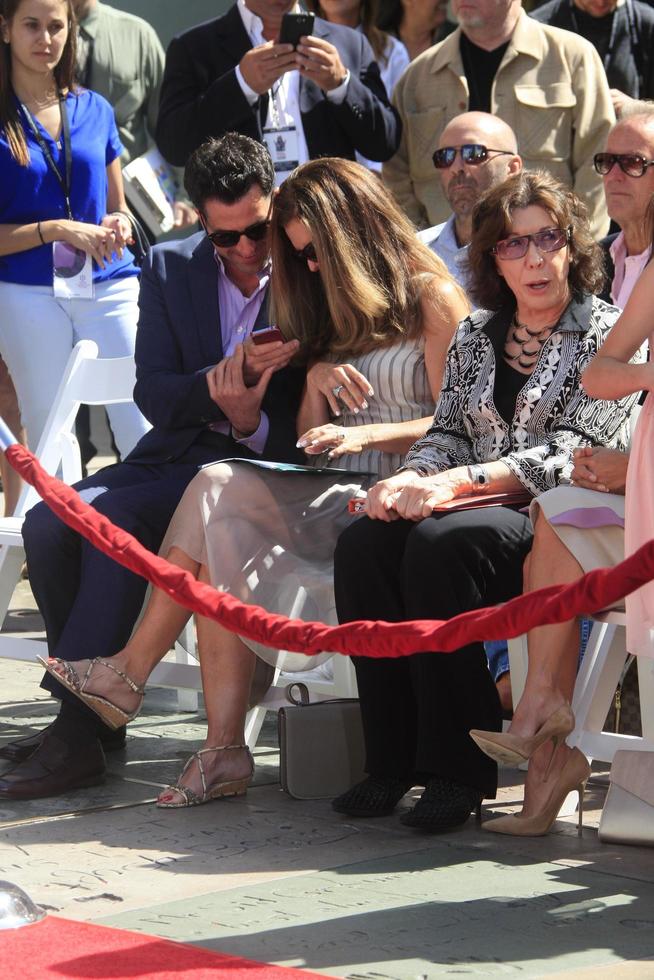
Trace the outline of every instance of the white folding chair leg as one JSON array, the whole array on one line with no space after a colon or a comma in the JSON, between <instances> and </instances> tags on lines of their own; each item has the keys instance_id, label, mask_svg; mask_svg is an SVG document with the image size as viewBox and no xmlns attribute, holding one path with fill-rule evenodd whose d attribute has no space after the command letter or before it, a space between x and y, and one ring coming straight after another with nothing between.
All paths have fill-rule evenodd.
<instances>
[{"instance_id":1,"label":"white folding chair leg","mask_svg":"<svg viewBox=\"0 0 654 980\"><path fill-rule=\"evenodd\" d=\"M654 743L654 659L649 657L637 656L642 733L643 738Z\"/></svg>"},{"instance_id":2,"label":"white folding chair leg","mask_svg":"<svg viewBox=\"0 0 654 980\"><path fill-rule=\"evenodd\" d=\"M277 705L272 704L268 706L265 701L264 695L264 701L250 709L246 715L245 728L245 742L252 752L256 746L260 732L264 722L267 710L277 709ZM274 690L279 681L282 672L276 666L269 691L274 696Z\"/></svg>"},{"instance_id":3,"label":"white folding chair leg","mask_svg":"<svg viewBox=\"0 0 654 980\"><path fill-rule=\"evenodd\" d=\"M523 693L526 681L528 665L528 653L527 634L508 640L508 648L511 688L513 706L517 705Z\"/></svg>"},{"instance_id":4,"label":"white folding chair leg","mask_svg":"<svg viewBox=\"0 0 654 980\"><path fill-rule=\"evenodd\" d=\"M194 623L191 617L174 645L175 663L180 664L197 666L198 660L189 652L196 649ZM197 690L177 688L177 705L179 711L197 712L199 704L199 695Z\"/></svg>"},{"instance_id":5,"label":"white folding chair leg","mask_svg":"<svg viewBox=\"0 0 654 980\"><path fill-rule=\"evenodd\" d=\"M0 550L0 629L4 621L16 586L20 580L25 554L22 546L13 546L1 545Z\"/></svg>"}]
</instances>

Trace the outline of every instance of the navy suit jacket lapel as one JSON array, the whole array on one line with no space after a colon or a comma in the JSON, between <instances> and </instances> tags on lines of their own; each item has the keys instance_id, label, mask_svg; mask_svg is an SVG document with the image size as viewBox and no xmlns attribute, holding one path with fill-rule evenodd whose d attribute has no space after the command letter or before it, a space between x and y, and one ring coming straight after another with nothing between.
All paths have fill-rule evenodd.
<instances>
[{"instance_id":1,"label":"navy suit jacket lapel","mask_svg":"<svg viewBox=\"0 0 654 980\"><path fill-rule=\"evenodd\" d=\"M306 114L324 97L318 86L313 82L301 75L299 86L299 104L301 114ZM316 18L314 25L313 35L320 38L329 41L332 33L328 22L318 18Z\"/></svg>"},{"instance_id":2,"label":"navy suit jacket lapel","mask_svg":"<svg viewBox=\"0 0 654 980\"><path fill-rule=\"evenodd\" d=\"M221 360L223 355L222 347L221 328L218 294L218 271L214 256L213 246L206 237L194 250L192 259L188 266L189 287L194 315L194 322L200 348L203 354L203 361L207 364L214 364Z\"/></svg>"}]
</instances>

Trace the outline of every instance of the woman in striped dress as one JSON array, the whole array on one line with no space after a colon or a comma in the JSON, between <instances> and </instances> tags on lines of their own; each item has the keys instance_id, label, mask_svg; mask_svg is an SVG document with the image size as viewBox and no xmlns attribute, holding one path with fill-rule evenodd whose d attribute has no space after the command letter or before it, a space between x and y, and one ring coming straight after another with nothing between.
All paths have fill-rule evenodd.
<instances>
[{"instance_id":1,"label":"woman in striped dress","mask_svg":"<svg viewBox=\"0 0 654 980\"><path fill-rule=\"evenodd\" d=\"M469 310L467 299L440 259L417 239L414 229L373 174L353 161L323 158L300 166L283 184L275 202L272 226L272 301L275 320L286 337L298 337L308 365L306 387L298 417L298 446L306 452L308 467L298 467L243 459L219 463L202 470L189 486L173 518L161 551L169 559L209 583L274 612L335 623L332 580L333 551L338 535L349 519L348 500L398 468L411 445L427 431L439 392L447 350L457 324ZM281 653L243 641L211 621L198 619L198 635L208 727L205 747L191 757L177 783L159 795L159 807L189 806L245 790L254 766L244 742L244 725L257 658L290 670L313 666L321 659ZM161 592L155 592L131 641L116 657L94 663L79 695L111 725L132 719L140 707L142 685L180 632L189 614ZM58 665L58 674L73 668L81 678L89 665Z\"/></svg>"}]
</instances>

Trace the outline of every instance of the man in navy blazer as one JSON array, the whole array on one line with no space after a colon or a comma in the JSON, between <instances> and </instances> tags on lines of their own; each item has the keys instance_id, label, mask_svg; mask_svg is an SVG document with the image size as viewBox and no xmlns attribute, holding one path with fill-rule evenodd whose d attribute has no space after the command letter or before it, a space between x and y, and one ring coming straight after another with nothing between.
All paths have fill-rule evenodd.
<instances>
[{"instance_id":1,"label":"man in navy blazer","mask_svg":"<svg viewBox=\"0 0 654 980\"><path fill-rule=\"evenodd\" d=\"M251 333L268 324L269 234L274 172L266 147L246 137L234 134L207 143L192 155L184 179L205 231L186 240L154 247L143 268L140 295L140 313L136 347L137 379L134 399L153 426L126 459L78 483L81 495L99 511L156 553L183 491L202 465L233 456L299 462L295 422L305 371L288 364L298 348L297 341L256 346L248 340ZM63 524L41 502L26 515L23 532L32 589L45 622L49 653L72 661L112 655L126 644L143 603L146 582L99 552ZM0 798L25 799L53 795L102 781L105 766L103 750L124 746L124 730L116 734L47 674L41 685L63 700L58 716L44 731L2 747L1 757L19 763L0 779Z\"/></svg>"},{"instance_id":2,"label":"man in navy blazer","mask_svg":"<svg viewBox=\"0 0 654 980\"><path fill-rule=\"evenodd\" d=\"M172 164L183 165L191 152L208 137L234 130L264 142L267 133L297 129L299 157L289 163L300 163L323 155L355 159L355 150L374 162L389 160L399 145L401 126L398 115L390 105L370 45L362 33L316 18L311 37L303 39L297 49L277 43L282 16L295 6L293 0L240 0L223 16L192 28L171 41L167 53L155 139L162 153Z\"/></svg>"}]
</instances>

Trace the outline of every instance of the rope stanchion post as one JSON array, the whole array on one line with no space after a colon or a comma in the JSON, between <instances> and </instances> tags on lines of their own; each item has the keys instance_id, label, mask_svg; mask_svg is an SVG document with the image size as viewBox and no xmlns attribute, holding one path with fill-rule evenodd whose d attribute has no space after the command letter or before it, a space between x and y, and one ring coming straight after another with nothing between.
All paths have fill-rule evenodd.
<instances>
[{"instance_id":1,"label":"rope stanchion post","mask_svg":"<svg viewBox=\"0 0 654 980\"><path fill-rule=\"evenodd\" d=\"M17 444L17 440L1 416L0 417L0 449L4 452L12 445Z\"/></svg>"}]
</instances>

